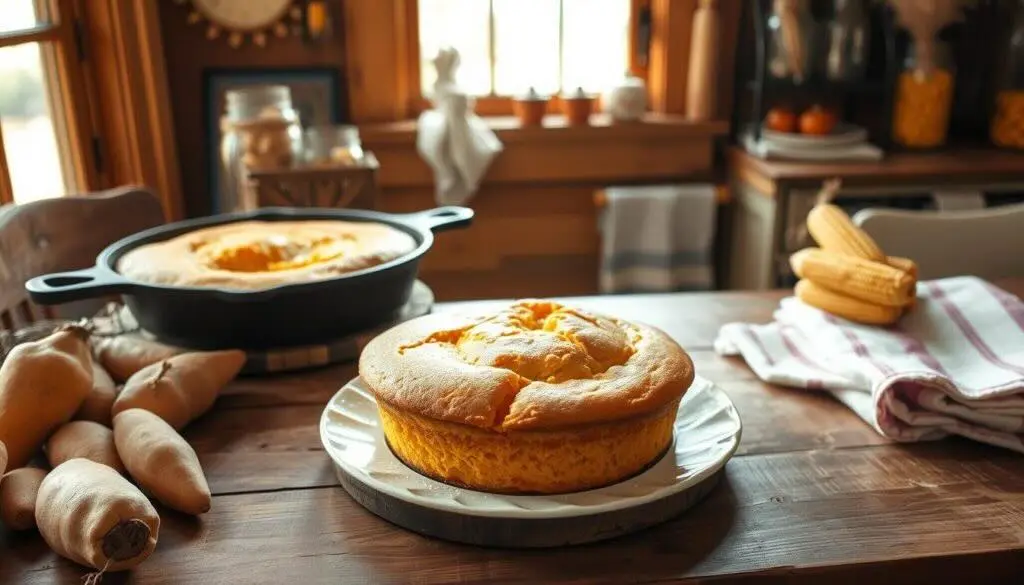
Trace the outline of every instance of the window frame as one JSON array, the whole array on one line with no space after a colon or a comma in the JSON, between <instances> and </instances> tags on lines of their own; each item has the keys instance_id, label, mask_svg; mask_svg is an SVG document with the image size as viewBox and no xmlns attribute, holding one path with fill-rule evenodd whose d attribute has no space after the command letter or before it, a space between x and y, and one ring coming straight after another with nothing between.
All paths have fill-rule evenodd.
<instances>
[{"instance_id":1,"label":"window frame","mask_svg":"<svg viewBox=\"0 0 1024 585\"><path fill-rule=\"evenodd\" d=\"M355 123L395 122L414 118L429 105L420 93L417 0L382 0L371 2L343 2L350 111ZM634 32L630 38L630 65L633 73L646 79L651 112L661 114L684 114L692 19L700 0L632 0L631 30L638 30L638 17L643 9L650 15L649 43L646 51L641 51ZM512 99L484 97L477 100L476 113L485 116L506 116L512 113ZM549 113L561 111L559 101L553 98L549 104Z\"/></svg>"},{"instance_id":2,"label":"window frame","mask_svg":"<svg viewBox=\"0 0 1024 585\"><path fill-rule=\"evenodd\" d=\"M78 16L75 0L36 0L36 13L45 15L48 21L29 28L0 32L0 49L33 43L39 46L43 67L49 109L51 113L65 181L78 190L97 189L102 183L93 142L95 134L79 47L78 30ZM2 133L0 128L0 205L14 203L14 195Z\"/></svg>"},{"instance_id":3,"label":"window frame","mask_svg":"<svg viewBox=\"0 0 1024 585\"><path fill-rule=\"evenodd\" d=\"M418 5L418 0L400 0L403 13L398 21L399 33L404 40L401 44L406 53L403 61L406 78L404 85L407 89L404 109L410 116L414 116L431 107L429 100L422 93L421 80ZM646 67L639 66L642 60L637 49L638 16L641 10L649 8L651 0L630 0L629 38L628 42L629 52L628 66L630 73L646 80L647 72ZM509 96L480 96L475 98L475 112L483 116L508 116L513 114L513 98ZM551 97L547 105L547 114L556 114L561 112L561 103L558 95Z\"/></svg>"},{"instance_id":4,"label":"window frame","mask_svg":"<svg viewBox=\"0 0 1024 585\"><path fill-rule=\"evenodd\" d=\"M47 83L59 82L62 93L49 92L57 133L66 132L67 140L58 134L58 145L73 167L75 185L66 195L102 190L122 185L144 185L153 190L160 199L166 219L174 221L184 217L180 170L174 136L157 3L150 0L35 0L38 14L46 14L52 21L32 28L0 33L0 47L40 41L50 43L53 50L42 51L44 59L53 59L52 64L45 64ZM0 132L0 204L14 203L13 192ZM62 128L57 129L57 119L66 121Z\"/></svg>"}]
</instances>

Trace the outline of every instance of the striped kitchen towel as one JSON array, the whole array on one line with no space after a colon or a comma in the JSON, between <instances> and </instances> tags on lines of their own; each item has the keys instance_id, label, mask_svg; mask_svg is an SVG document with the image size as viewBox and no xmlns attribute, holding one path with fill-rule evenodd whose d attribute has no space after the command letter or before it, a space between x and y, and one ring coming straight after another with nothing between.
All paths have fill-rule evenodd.
<instances>
[{"instance_id":1,"label":"striped kitchen towel","mask_svg":"<svg viewBox=\"0 0 1024 585\"><path fill-rule=\"evenodd\" d=\"M918 283L918 305L892 327L865 326L838 318L805 304L793 297L783 299L771 323L764 325L733 323L722 326L715 344L719 354L742 356L760 379L773 384L830 392L886 437L905 442L939 439L953 434L1024 453L1024 304L1020 299L976 277L957 277Z\"/></svg>"},{"instance_id":2,"label":"striped kitchen towel","mask_svg":"<svg viewBox=\"0 0 1024 585\"><path fill-rule=\"evenodd\" d=\"M666 292L684 290L708 290L714 288L713 251L717 205L714 185L664 185L645 186L609 187L605 189L605 204L598 221L602 240L602 252L599 281L601 293L648 292Z\"/></svg>"}]
</instances>

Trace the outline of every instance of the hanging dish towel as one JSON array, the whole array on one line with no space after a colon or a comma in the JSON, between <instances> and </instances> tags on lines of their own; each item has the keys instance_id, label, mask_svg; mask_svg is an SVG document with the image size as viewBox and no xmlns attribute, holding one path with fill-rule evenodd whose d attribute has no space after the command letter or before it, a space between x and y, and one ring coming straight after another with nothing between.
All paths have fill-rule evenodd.
<instances>
[{"instance_id":1,"label":"hanging dish towel","mask_svg":"<svg viewBox=\"0 0 1024 585\"><path fill-rule=\"evenodd\" d=\"M894 440L908 442L939 439L954 434L1024 453L1024 304L1020 299L976 277L958 277L918 283L918 305L894 326L884 328L861 325L829 315L792 297L784 299L769 325L734 323L723 326L715 343L719 354L742 356L758 377L769 383L832 393L883 435Z\"/></svg>"},{"instance_id":2,"label":"hanging dish towel","mask_svg":"<svg viewBox=\"0 0 1024 585\"><path fill-rule=\"evenodd\" d=\"M472 110L472 98L458 89L455 79L455 72L459 63L459 53L453 49L442 49L434 59L437 77L432 98L434 108L422 113L417 122L417 149L420 155L435 172L436 200L439 205L465 205L476 191L482 178L494 157L502 151L502 145L493 131Z\"/></svg>"},{"instance_id":3,"label":"hanging dish towel","mask_svg":"<svg viewBox=\"0 0 1024 585\"><path fill-rule=\"evenodd\" d=\"M605 203L599 218L599 228L602 240L602 253L600 273L600 290L604 293L647 292L666 292L684 290L708 290L714 287L713 250L717 205L714 185L666 185L649 186L609 187L605 189Z\"/></svg>"}]
</instances>

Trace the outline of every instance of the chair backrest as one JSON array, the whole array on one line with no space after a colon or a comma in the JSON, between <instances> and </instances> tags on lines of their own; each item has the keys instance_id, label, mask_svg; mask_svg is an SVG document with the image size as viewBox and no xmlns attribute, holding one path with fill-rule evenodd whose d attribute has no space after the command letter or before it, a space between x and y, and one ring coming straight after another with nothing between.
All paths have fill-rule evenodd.
<instances>
[{"instance_id":1,"label":"chair backrest","mask_svg":"<svg viewBox=\"0 0 1024 585\"><path fill-rule=\"evenodd\" d=\"M93 265L99 252L110 244L128 235L164 223L164 218L158 198L146 188L125 187L101 192L43 200L22 204L0 206L0 329L13 329L27 325L37 320L52 317L54 313L48 308L34 306L28 299L24 284L29 278L53 272L81 269Z\"/></svg>"},{"instance_id":2,"label":"chair backrest","mask_svg":"<svg viewBox=\"0 0 1024 585\"><path fill-rule=\"evenodd\" d=\"M973 275L987 279L1024 276L1024 203L971 211L913 211L869 208L854 214L853 221L873 237L887 254L912 258L918 263L920 279L932 279L960 275Z\"/></svg>"}]
</instances>

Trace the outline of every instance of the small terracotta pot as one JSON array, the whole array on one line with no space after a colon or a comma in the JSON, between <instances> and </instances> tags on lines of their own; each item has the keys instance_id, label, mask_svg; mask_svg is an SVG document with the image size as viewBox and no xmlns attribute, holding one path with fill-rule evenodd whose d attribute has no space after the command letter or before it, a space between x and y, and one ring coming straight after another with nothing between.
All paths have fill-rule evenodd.
<instances>
[{"instance_id":1,"label":"small terracotta pot","mask_svg":"<svg viewBox=\"0 0 1024 585\"><path fill-rule=\"evenodd\" d=\"M542 126L547 107L548 99L544 98L523 98L514 100L513 105L513 110L522 127L533 127Z\"/></svg>"},{"instance_id":2,"label":"small terracotta pot","mask_svg":"<svg viewBox=\"0 0 1024 585\"><path fill-rule=\"evenodd\" d=\"M580 92L571 95L562 97L562 109L567 121L568 125L575 126L588 125L590 116L594 110L596 100L594 96L587 95Z\"/></svg>"}]
</instances>

